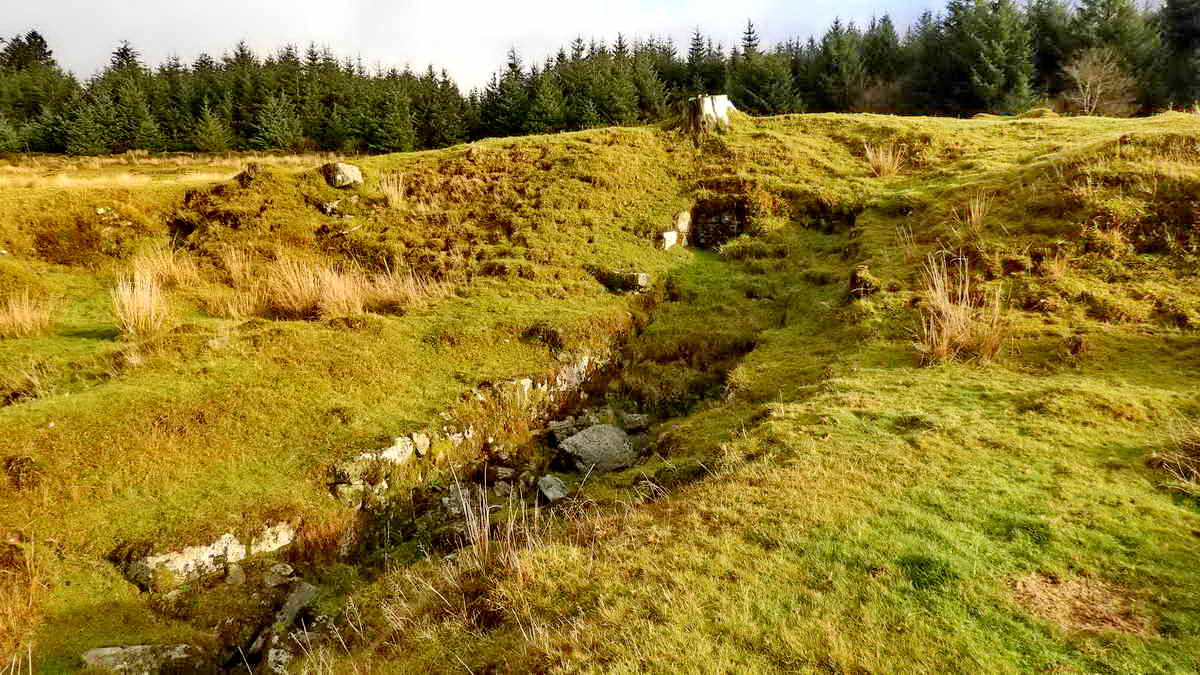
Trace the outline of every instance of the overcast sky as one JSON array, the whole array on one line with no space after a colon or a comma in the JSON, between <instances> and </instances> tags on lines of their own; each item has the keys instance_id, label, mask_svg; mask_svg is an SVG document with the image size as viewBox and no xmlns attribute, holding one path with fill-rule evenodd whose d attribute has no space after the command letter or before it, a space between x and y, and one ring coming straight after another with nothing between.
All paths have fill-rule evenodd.
<instances>
[{"instance_id":1,"label":"overcast sky","mask_svg":"<svg viewBox=\"0 0 1200 675\"><path fill-rule=\"evenodd\" d=\"M576 36L610 41L621 31L629 38L648 35L671 36L683 50L694 26L728 46L738 40L747 19L754 21L765 43L822 32L836 16L865 24L873 14L890 13L900 30L927 8L938 9L945 0L693 0L605 0L585 3L566 0L465 1L461 0L104 0L4 0L2 34L9 35L35 28L45 36L61 65L83 78L94 74L121 40L129 40L152 66L174 53L188 62L204 50L217 57L242 39L263 55L284 43L327 45L341 56L361 57L369 66L445 67L464 90L484 84L514 45L526 61L539 61Z\"/></svg>"}]
</instances>

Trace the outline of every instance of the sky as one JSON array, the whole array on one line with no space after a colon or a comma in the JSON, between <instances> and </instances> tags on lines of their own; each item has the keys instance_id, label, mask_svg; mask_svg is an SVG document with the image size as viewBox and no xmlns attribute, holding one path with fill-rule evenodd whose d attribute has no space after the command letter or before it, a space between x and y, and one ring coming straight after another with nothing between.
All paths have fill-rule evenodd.
<instances>
[{"instance_id":1,"label":"sky","mask_svg":"<svg viewBox=\"0 0 1200 675\"><path fill-rule=\"evenodd\" d=\"M653 35L673 37L683 51L694 27L727 46L737 43L747 20L754 22L765 45L796 36L820 35L836 16L865 25L872 15L891 14L900 31L926 9L940 9L945 0L694 0L603 0L597 3L574 0L513 0L509 2L452 0L70 0L6 1L0 35L12 35L36 28L46 38L61 65L83 79L94 75L121 40L129 40L151 66L174 54L189 62L203 51L218 57L242 39L263 56L284 44L328 46L341 57L361 58L370 67L444 67L464 90L483 85L503 63L510 47L516 47L526 62L541 61L575 37L613 41L619 31L628 39Z\"/></svg>"}]
</instances>

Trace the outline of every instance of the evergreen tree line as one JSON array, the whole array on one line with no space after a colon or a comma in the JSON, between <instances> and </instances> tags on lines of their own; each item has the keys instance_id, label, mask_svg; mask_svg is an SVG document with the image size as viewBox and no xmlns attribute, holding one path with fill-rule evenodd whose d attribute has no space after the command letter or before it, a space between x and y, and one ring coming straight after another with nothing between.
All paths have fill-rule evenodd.
<instances>
[{"instance_id":1,"label":"evergreen tree line","mask_svg":"<svg viewBox=\"0 0 1200 675\"><path fill-rule=\"evenodd\" d=\"M60 68L44 38L34 30L0 42L0 150L99 154L132 150L325 150L387 152L440 147L479 138L653 122L664 118L676 100L700 93L728 92L736 106L755 115L808 111L866 111L931 114L1020 111L1040 101L1068 98L1084 63L1106 65L1125 79L1129 110L1149 111L1200 99L1200 0L1166 0L1160 7L1148 10L1129 0L950 0L942 13L927 12L901 34L887 14L861 26L836 20L822 36L765 47L749 22L738 43L727 48L696 30L684 51L665 38L586 43L578 38L544 62L526 64L514 49L486 87L463 94L446 72L368 69L361 62L339 58L327 48L286 46L263 58L241 42L218 59L204 53L189 64L174 57L151 69L129 42L119 45L100 74L82 82Z\"/></svg>"}]
</instances>

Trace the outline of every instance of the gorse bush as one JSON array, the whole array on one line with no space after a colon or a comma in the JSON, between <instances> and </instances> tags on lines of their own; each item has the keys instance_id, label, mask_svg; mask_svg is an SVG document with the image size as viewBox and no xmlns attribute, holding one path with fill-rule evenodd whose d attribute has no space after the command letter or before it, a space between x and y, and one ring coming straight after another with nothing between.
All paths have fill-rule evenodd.
<instances>
[{"instance_id":1,"label":"gorse bush","mask_svg":"<svg viewBox=\"0 0 1200 675\"><path fill-rule=\"evenodd\" d=\"M923 269L925 300L922 307L915 345L923 364L970 359L988 363L998 355L1007 337L1007 329L999 293L990 294L985 301L977 303L972 294L968 266L965 259L956 257L949 263L950 253L942 252L929 255Z\"/></svg>"}]
</instances>

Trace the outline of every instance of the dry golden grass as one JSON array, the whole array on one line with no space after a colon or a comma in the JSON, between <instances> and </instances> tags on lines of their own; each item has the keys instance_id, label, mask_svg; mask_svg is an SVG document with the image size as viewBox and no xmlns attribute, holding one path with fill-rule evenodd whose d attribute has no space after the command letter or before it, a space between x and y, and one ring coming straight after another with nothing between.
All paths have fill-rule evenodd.
<instances>
[{"instance_id":1,"label":"dry golden grass","mask_svg":"<svg viewBox=\"0 0 1200 675\"><path fill-rule=\"evenodd\" d=\"M1071 632L1121 632L1145 635L1152 633L1150 620L1136 611L1130 594L1101 580L1086 576L1064 580L1056 576L1035 572L1016 580L1014 584L1016 597L1022 606L1041 618Z\"/></svg>"},{"instance_id":2,"label":"dry golden grass","mask_svg":"<svg viewBox=\"0 0 1200 675\"><path fill-rule=\"evenodd\" d=\"M394 171L383 174L380 179L380 188L384 195L388 206L391 208L397 208L401 206L405 203L403 183L404 176L403 173Z\"/></svg>"},{"instance_id":3,"label":"dry golden grass","mask_svg":"<svg viewBox=\"0 0 1200 675\"><path fill-rule=\"evenodd\" d=\"M166 244L159 244L139 252L133 259L131 264L134 276L143 275L151 277L163 288L176 288L193 286L199 284L201 280L200 274L194 260L185 252L179 251Z\"/></svg>"},{"instance_id":4,"label":"dry golden grass","mask_svg":"<svg viewBox=\"0 0 1200 675\"><path fill-rule=\"evenodd\" d=\"M37 296L25 288L9 293L0 303L0 338L15 338L32 337L43 333L50 328L53 308L50 299Z\"/></svg>"},{"instance_id":5,"label":"dry golden grass","mask_svg":"<svg viewBox=\"0 0 1200 675\"><path fill-rule=\"evenodd\" d=\"M154 275L142 270L135 270L133 275L119 279L112 292L112 309L122 333L128 336L140 338L148 337L161 333L169 327L173 319L170 305L159 281Z\"/></svg>"},{"instance_id":6,"label":"dry golden grass","mask_svg":"<svg viewBox=\"0 0 1200 675\"><path fill-rule=\"evenodd\" d=\"M956 238L961 240L970 237L978 237L982 231L991 208L992 200L991 196L984 190L978 190L969 198L963 207L953 207L951 214L952 224L951 228Z\"/></svg>"},{"instance_id":7,"label":"dry golden grass","mask_svg":"<svg viewBox=\"0 0 1200 675\"><path fill-rule=\"evenodd\" d=\"M217 255L221 266L227 274L229 283L235 288L244 288L250 285L254 278L253 273L253 262L249 253L245 249L228 246L221 249Z\"/></svg>"},{"instance_id":8,"label":"dry golden grass","mask_svg":"<svg viewBox=\"0 0 1200 675\"><path fill-rule=\"evenodd\" d=\"M1150 455L1150 464L1170 475L1175 480L1169 487L1194 496L1200 496L1200 422L1185 420L1176 424L1170 432L1166 449Z\"/></svg>"},{"instance_id":9,"label":"dry golden grass","mask_svg":"<svg viewBox=\"0 0 1200 675\"><path fill-rule=\"evenodd\" d=\"M956 258L953 263L947 263L948 253L942 252L929 255L923 269L926 299L923 305L915 345L923 364L969 359L988 362L999 354L1007 338L1007 326L999 293L994 293L979 307L972 300L968 267L964 259Z\"/></svg>"},{"instance_id":10,"label":"dry golden grass","mask_svg":"<svg viewBox=\"0 0 1200 675\"><path fill-rule=\"evenodd\" d=\"M0 675L23 673L22 666L33 672L31 628L37 625L39 597L45 589L44 574L34 556L25 554L17 537L0 531Z\"/></svg>"},{"instance_id":11,"label":"dry golden grass","mask_svg":"<svg viewBox=\"0 0 1200 675\"><path fill-rule=\"evenodd\" d=\"M865 156L875 177L887 177L897 175L905 164L908 151L906 145L890 142L877 144L864 143Z\"/></svg>"},{"instance_id":12,"label":"dry golden grass","mask_svg":"<svg viewBox=\"0 0 1200 675\"><path fill-rule=\"evenodd\" d=\"M449 285L420 278L408 270L391 269L385 273L370 275L357 268L339 269L327 264L290 258L282 258L268 265L261 289L262 305L272 316L295 319L324 318L360 314L368 310L393 313L424 304L430 300L448 295L452 290Z\"/></svg>"}]
</instances>

